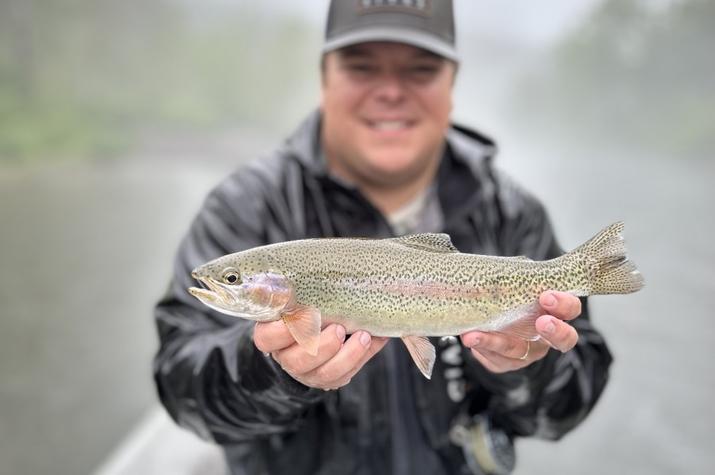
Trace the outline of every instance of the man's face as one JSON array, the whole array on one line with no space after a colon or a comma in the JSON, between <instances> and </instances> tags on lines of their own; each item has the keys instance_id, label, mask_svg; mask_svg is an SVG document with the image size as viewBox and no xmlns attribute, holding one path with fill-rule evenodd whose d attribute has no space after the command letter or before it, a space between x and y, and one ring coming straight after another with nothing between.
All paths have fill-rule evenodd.
<instances>
[{"instance_id":1,"label":"man's face","mask_svg":"<svg viewBox=\"0 0 715 475\"><path fill-rule=\"evenodd\" d=\"M452 107L451 97L455 72L455 63L421 49L404 44L387 42L372 42L348 47L326 54L324 61L321 104L323 115L322 140L330 168L340 176L354 182L376 186L394 186L409 182L429 170L433 171L440 154Z\"/></svg>"}]
</instances>

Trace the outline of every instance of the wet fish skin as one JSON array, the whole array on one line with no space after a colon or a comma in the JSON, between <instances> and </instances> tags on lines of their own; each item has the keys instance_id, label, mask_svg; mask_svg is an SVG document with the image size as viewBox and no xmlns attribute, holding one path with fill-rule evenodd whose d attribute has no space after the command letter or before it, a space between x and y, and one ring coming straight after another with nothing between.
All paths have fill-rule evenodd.
<instances>
[{"instance_id":1,"label":"wet fish skin","mask_svg":"<svg viewBox=\"0 0 715 475\"><path fill-rule=\"evenodd\" d=\"M632 262L628 261L622 235L623 223L615 223L572 252L548 261L534 261L524 257L503 257L468 254L457 251L446 234L424 234L388 239L310 239L263 246L221 257L195 269L193 275L209 289L190 288L190 292L206 304L221 312L258 321L284 320L297 342L312 352L317 352L317 340L321 324L341 323L349 333L362 329L374 335L402 338L422 372L428 377L434 360L434 349L425 337L455 335L471 330L500 331L531 339L538 338L533 322L539 315L538 297L544 290L559 290L582 296L597 294L635 292L643 286L643 279ZM236 283L230 284L226 276L237 276Z\"/></svg>"}]
</instances>

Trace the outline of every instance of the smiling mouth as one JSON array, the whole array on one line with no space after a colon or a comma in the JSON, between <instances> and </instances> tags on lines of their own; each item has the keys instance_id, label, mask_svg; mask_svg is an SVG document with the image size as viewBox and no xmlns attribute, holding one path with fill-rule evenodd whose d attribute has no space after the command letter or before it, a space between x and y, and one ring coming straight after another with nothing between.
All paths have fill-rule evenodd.
<instances>
[{"instance_id":1,"label":"smiling mouth","mask_svg":"<svg viewBox=\"0 0 715 475\"><path fill-rule=\"evenodd\" d=\"M367 125L372 129L377 131L386 132L392 132L403 131L408 129L414 126L415 122L408 120L368 120Z\"/></svg>"}]
</instances>

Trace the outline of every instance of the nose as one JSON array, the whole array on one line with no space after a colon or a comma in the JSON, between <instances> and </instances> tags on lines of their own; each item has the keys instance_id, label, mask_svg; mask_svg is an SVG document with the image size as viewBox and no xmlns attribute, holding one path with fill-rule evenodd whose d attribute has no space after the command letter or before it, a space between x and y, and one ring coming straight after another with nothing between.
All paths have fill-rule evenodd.
<instances>
[{"instance_id":1,"label":"nose","mask_svg":"<svg viewBox=\"0 0 715 475\"><path fill-rule=\"evenodd\" d=\"M403 100L405 96L405 86L399 75L394 73L392 74L385 74L380 77L375 90L377 99L389 103L397 103Z\"/></svg>"}]
</instances>

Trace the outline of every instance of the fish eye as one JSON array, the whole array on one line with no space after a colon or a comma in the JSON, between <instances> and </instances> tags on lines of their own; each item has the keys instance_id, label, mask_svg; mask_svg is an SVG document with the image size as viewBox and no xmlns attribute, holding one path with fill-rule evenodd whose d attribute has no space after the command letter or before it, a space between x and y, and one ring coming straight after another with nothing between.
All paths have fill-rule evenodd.
<instances>
[{"instance_id":1,"label":"fish eye","mask_svg":"<svg viewBox=\"0 0 715 475\"><path fill-rule=\"evenodd\" d=\"M222 278L225 283L230 284L234 284L238 282L239 280L239 276L238 272L234 269L227 269L224 273Z\"/></svg>"}]
</instances>

